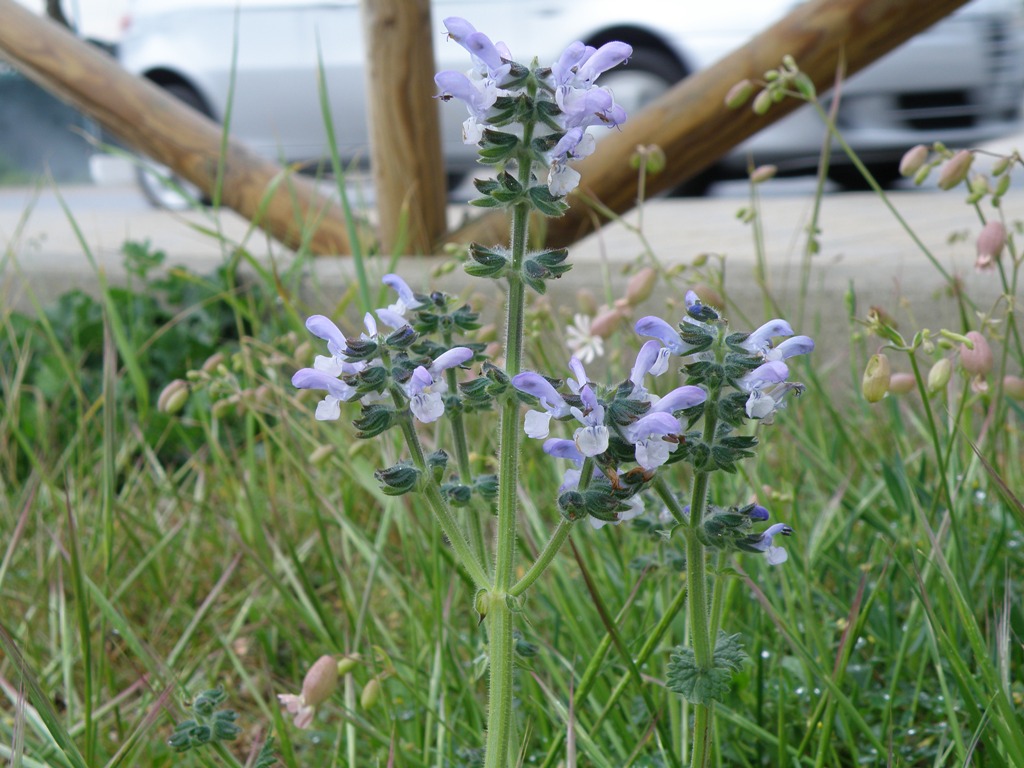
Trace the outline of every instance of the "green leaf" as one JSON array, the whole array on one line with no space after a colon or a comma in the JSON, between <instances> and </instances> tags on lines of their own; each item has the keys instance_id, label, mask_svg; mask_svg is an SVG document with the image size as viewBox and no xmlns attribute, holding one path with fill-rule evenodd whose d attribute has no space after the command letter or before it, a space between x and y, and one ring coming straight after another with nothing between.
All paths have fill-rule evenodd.
<instances>
[{"instance_id":1,"label":"green leaf","mask_svg":"<svg viewBox=\"0 0 1024 768\"><path fill-rule=\"evenodd\" d=\"M740 643L738 634L728 635L720 631L715 646L713 664L709 669L701 669L696 663L693 650L679 645L670 658L667 684L669 689L679 694L690 703L706 705L716 701L721 701L728 692L733 674L740 669L747 656Z\"/></svg>"}]
</instances>

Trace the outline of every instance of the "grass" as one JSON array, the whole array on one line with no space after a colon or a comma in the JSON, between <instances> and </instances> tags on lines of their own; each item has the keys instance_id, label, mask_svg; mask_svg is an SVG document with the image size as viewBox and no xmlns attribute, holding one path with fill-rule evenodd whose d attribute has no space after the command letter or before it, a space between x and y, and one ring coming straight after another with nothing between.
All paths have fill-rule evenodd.
<instances>
[{"instance_id":1,"label":"grass","mask_svg":"<svg viewBox=\"0 0 1024 768\"><path fill-rule=\"evenodd\" d=\"M237 279L238 251L213 275L149 273L160 261L149 244L134 244L127 254L139 270L130 289L106 286L98 300L77 293L27 316L5 309L0 317L0 686L0 756L22 766L213 765L252 764L267 738L285 766L335 765L460 766L477 764L485 720L485 644L470 585L457 574L431 517L415 503L382 495L372 471L402 458L392 434L360 443L347 422L316 423L311 398L288 383L314 351L300 322L307 310L339 315L346 307L302 306L293 273L258 271L248 283ZM786 565L771 568L758 557L730 558L715 569L717 612L730 632L739 632L750 656L717 713L719 766L1024 765L1021 582L1024 571L1022 404L1005 396L995 374L980 394L959 370L943 391L925 398L918 393L868 404L858 396L864 362L878 348L855 311L850 313L849 382L837 392L813 357L799 366L809 391L765 430L767 447L737 475L715 479L711 497L728 504L754 496L795 529ZM518 630L517 725L525 765L662 766L681 752L689 722L681 700L664 688L670 652L686 635L680 542L663 536L654 510L631 526L573 529L572 543L530 592ZM307 732L295 730L279 711L276 693L297 691L308 665L322 654L359 654L359 663ZM556 524L557 470L534 445L526 445L519 567L528 565ZM243 732L238 739L176 755L166 742L197 696L220 684ZM1020 374L1019 320L1003 306L989 331L1002 371ZM190 380L190 400L175 418L153 408L164 385L175 376ZM488 467L494 435L470 415L471 458L478 472ZM555 319L540 310L532 317L533 341L548 339ZM1022 256L1014 248L1002 260L1007 287L1015 286ZM939 345L912 353L923 372L950 349ZM360 705L360 693L375 679L382 693L370 708ZM609 343L627 361L637 343L621 334ZM950 312L949 329L963 333L960 313Z\"/></svg>"}]
</instances>

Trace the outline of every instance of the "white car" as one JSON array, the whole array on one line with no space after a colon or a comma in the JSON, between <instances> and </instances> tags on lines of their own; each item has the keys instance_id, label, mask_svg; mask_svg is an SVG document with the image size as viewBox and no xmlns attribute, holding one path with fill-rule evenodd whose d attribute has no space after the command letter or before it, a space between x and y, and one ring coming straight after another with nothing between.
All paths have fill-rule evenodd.
<instances>
[{"instance_id":1,"label":"white car","mask_svg":"<svg viewBox=\"0 0 1024 768\"><path fill-rule=\"evenodd\" d=\"M178 0L157 8L152 0L138 0L119 48L119 60L129 72L148 78L217 121L224 121L231 95L230 129L233 136L271 159L314 164L329 156L317 85L318 55L324 67L338 146L345 161L365 160L369 153L360 0ZM884 180L892 180L899 157L911 145L941 140L951 145L972 145L1020 130L1024 95L1024 5L1018 0L977 0L854 77L845 85L839 119L845 138ZM603 75L601 84L610 87L627 111L635 110L684 77L715 62L793 8L794 0L733 0L729 3L597 0L433 0L432 9L438 69L469 69L467 53L444 36L443 17L461 15L494 39L506 42L515 57L551 62L574 39L597 45L615 38L630 43L635 51L628 64ZM772 162L788 173L813 169L824 132L818 118L806 107L755 136L722 162L719 171L743 169L751 152L758 163ZM446 166L453 177L473 169L476 149L460 142L465 110L455 103L440 106ZM141 174L145 192L157 204L171 199L152 174ZM831 172L840 183L856 184L857 179L839 157Z\"/></svg>"}]
</instances>

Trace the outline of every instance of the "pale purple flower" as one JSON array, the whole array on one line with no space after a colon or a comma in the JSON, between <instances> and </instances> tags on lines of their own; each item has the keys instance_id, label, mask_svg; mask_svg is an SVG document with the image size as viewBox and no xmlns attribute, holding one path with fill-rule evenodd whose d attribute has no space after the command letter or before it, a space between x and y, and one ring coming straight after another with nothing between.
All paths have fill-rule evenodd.
<instances>
[{"instance_id":1,"label":"pale purple flower","mask_svg":"<svg viewBox=\"0 0 1024 768\"><path fill-rule=\"evenodd\" d=\"M765 355L771 347L771 339L780 336L792 336L794 332L788 323L781 319L772 319L751 333L741 344L741 347L755 354Z\"/></svg>"},{"instance_id":2,"label":"pale purple flower","mask_svg":"<svg viewBox=\"0 0 1024 768\"><path fill-rule=\"evenodd\" d=\"M303 368L295 373L292 378L292 385L300 389L325 390L327 393L324 399L317 405L315 416L317 421L336 420L340 417L340 402L352 400L356 395L356 389L342 381L331 373L313 368Z\"/></svg>"},{"instance_id":3,"label":"pale purple flower","mask_svg":"<svg viewBox=\"0 0 1024 768\"><path fill-rule=\"evenodd\" d=\"M784 360L797 355L808 354L814 350L815 346L813 339L804 335L789 338L768 350L764 356L767 361L773 361Z\"/></svg>"},{"instance_id":4,"label":"pale purple flower","mask_svg":"<svg viewBox=\"0 0 1024 768\"><path fill-rule=\"evenodd\" d=\"M662 437L678 434L681 430L679 422L670 413L660 412L653 412L645 415L632 424L622 428L626 440L635 446L635 457L638 464L646 471L651 471L667 462L671 453L678 447L678 442L666 441Z\"/></svg>"},{"instance_id":5,"label":"pale purple flower","mask_svg":"<svg viewBox=\"0 0 1024 768\"><path fill-rule=\"evenodd\" d=\"M666 321L655 316L646 316L637 321L634 327L637 335L658 339L672 354L684 356L694 347L683 341L679 333Z\"/></svg>"},{"instance_id":6,"label":"pale purple flower","mask_svg":"<svg viewBox=\"0 0 1024 768\"><path fill-rule=\"evenodd\" d=\"M788 559L788 554L785 549L778 547L773 544L773 540L776 535L790 536L793 533L792 528L784 524L779 523L771 526L761 534L760 540L753 544L753 548L764 552L767 562L771 565L775 565L783 563Z\"/></svg>"},{"instance_id":7,"label":"pale purple flower","mask_svg":"<svg viewBox=\"0 0 1024 768\"><path fill-rule=\"evenodd\" d=\"M578 467L582 466L585 457L580 453L574 441L560 438L551 438L546 440L543 446L544 452L556 458L560 458L570 460Z\"/></svg>"},{"instance_id":8,"label":"pale purple flower","mask_svg":"<svg viewBox=\"0 0 1024 768\"><path fill-rule=\"evenodd\" d=\"M668 370L668 358L670 350L653 340L644 343L639 351L628 380L633 384L633 390L629 399L647 401L651 399L643 383L645 376L650 375L657 377Z\"/></svg>"},{"instance_id":9,"label":"pale purple flower","mask_svg":"<svg viewBox=\"0 0 1024 768\"><path fill-rule=\"evenodd\" d=\"M661 398L652 396L651 412L661 412L669 414L673 414L678 411L685 410L702 403L707 399L707 394L701 387L690 385L683 385L671 391Z\"/></svg>"},{"instance_id":10,"label":"pale purple flower","mask_svg":"<svg viewBox=\"0 0 1024 768\"><path fill-rule=\"evenodd\" d=\"M579 389L579 395L583 402L584 410L574 407L570 408L570 413L583 425L574 432L574 441L580 453L587 457L593 457L605 452L608 447L610 435L608 428L604 424L605 410L588 384Z\"/></svg>"},{"instance_id":11,"label":"pale purple flower","mask_svg":"<svg viewBox=\"0 0 1024 768\"><path fill-rule=\"evenodd\" d=\"M431 423L441 417L444 412L443 396L447 390L447 385L441 373L446 370L461 365L473 357L473 351L464 347L456 347L440 355L428 369L420 365L415 369L404 387L410 403L410 409L416 419L423 423Z\"/></svg>"},{"instance_id":12,"label":"pale purple flower","mask_svg":"<svg viewBox=\"0 0 1024 768\"><path fill-rule=\"evenodd\" d=\"M511 56L506 46L502 43L495 44L484 33L478 32L472 24L463 18L451 16L443 20L449 37L468 51L477 67L487 72L492 78L499 79L507 75L510 69Z\"/></svg>"},{"instance_id":13,"label":"pale purple flower","mask_svg":"<svg viewBox=\"0 0 1024 768\"><path fill-rule=\"evenodd\" d=\"M512 385L517 389L538 399L544 411L529 410L526 415L525 422L525 431L528 436L535 439L543 439L548 437L551 417L562 419L570 415L570 407L549 381L539 374L532 372L523 372L512 378Z\"/></svg>"},{"instance_id":14,"label":"pale purple flower","mask_svg":"<svg viewBox=\"0 0 1024 768\"><path fill-rule=\"evenodd\" d=\"M744 376L736 382L740 389L749 393L745 408L748 418L768 419L781 404L786 393L799 386L795 384L780 388L776 386L786 381L789 373L788 365L780 361L768 361Z\"/></svg>"},{"instance_id":15,"label":"pale purple flower","mask_svg":"<svg viewBox=\"0 0 1024 768\"><path fill-rule=\"evenodd\" d=\"M344 352L347 347L347 341L344 335L333 321L323 315L312 315L305 321L306 328L317 337L327 341L329 356L317 355L314 360L314 368L336 377L345 374L357 373L363 366L349 362L345 356Z\"/></svg>"},{"instance_id":16,"label":"pale purple flower","mask_svg":"<svg viewBox=\"0 0 1024 768\"><path fill-rule=\"evenodd\" d=\"M316 709L331 697L337 686L338 677L337 662L330 656L324 655L314 663L305 676L300 694L278 694L279 700L289 713L293 714L296 727L307 730L312 723Z\"/></svg>"},{"instance_id":17,"label":"pale purple flower","mask_svg":"<svg viewBox=\"0 0 1024 768\"><path fill-rule=\"evenodd\" d=\"M423 306L423 302L419 301L412 290L404 280L397 274L389 273L382 278L382 282L397 293L398 297L397 301L387 307L388 310L404 317L407 311L417 309Z\"/></svg>"}]
</instances>

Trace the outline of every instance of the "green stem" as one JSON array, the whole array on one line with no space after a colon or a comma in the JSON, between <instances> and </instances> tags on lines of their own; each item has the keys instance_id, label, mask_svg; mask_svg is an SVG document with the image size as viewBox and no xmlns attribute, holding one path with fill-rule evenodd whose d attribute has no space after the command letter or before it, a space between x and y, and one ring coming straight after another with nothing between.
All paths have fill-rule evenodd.
<instances>
[{"instance_id":1,"label":"green stem","mask_svg":"<svg viewBox=\"0 0 1024 768\"><path fill-rule=\"evenodd\" d=\"M485 759L485 768L507 768L512 721L513 667L514 662L513 619L508 600L512 583L517 532L518 468L520 443L519 400L510 396L504 400L501 410L498 453L499 470L498 515L495 549L494 581L487 607L490 682ZM505 351L505 371L511 377L521 372L525 305L525 287L522 276L526 253L530 204L524 200L513 208L510 270L507 274L508 288ZM519 162L519 181L524 188L529 187L531 161ZM528 147L532 127L525 124L523 144Z\"/></svg>"},{"instance_id":2,"label":"green stem","mask_svg":"<svg viewBox=\"0 0 1024 768\"><path fill-rule=\"evenodd\" d=\"M524 593L548 567L567 539L573 523L563 517L559 523L548 542L526 574L509 589L509 594L515 597Z\"/></svg>"},{"instance_id":3,"label":"green stem","mask_svg":"<svg viewBox=\"0 0 1024 768\"><path fill-rule=\"evenodd\" d=\"M549 540L534 563L527 572L508 592L513 596L518 596L525 592L547 568L568 537L573 522L562 518ZM594 459L587 456L581 469L578 490L582 491L586 490L593 475Z\"/></svg>"},{"instance_id":4,"label":"green stem","mask_svg":"<svg viewBox=\"0 0 1024 768\"><path fill-rule=\"evenodd\" d=\"M707 494L710 476L709 471L695 471L691 497L689 527L684 529L686 536L686 571L689 595L688 602L688 613L695 665L701 670L710 670L713 665L713 647L709 627L709 616L705 548L699 537L707 502ZM691 761L691 768L705 768L710 760L713 727L712 706L707 704L696 704ZM713 448L717 429L718 391L714 389L706 400L704 410L704 423L702 439L709 450Z\"/></svg>"},{"instance_id":5,"label":"green stem","mask_svg":"<svg viewBox=\"0 0 1024 768\"><path fill-rule=\"evenodd\" d=\"M450 542L458 560L479 590L489 587L489 578L481 561L474 554L466 537L451 512L437 484L433 479L431 470L427 465L410 413L404 409L399 412L398 422L416 467L420 470L424 479L423 492L434 515L446 536ZM398 408L402 409L403 405L400 394L393 392L393 398Z\"/></svg>"},{"instance_id":6,"label":"green stem","mask_svg":"<svg viewBox=\"0 0 1024 768\"><path fill-rule=\"evenodd\" d=\"M460 481L463 485L472 486L473 480L464 420L461 408L446 409L452 428L456 462ZM481 505L475 503L468 506L466 518L470 543L477 558L482 562L486 562L486 550L484 542ZM445 373L449 392L457 392L456 369L448 369ZM451 348L452 344L451 334L445 334L446 347Z\"/></svg>"}]
</instances>

